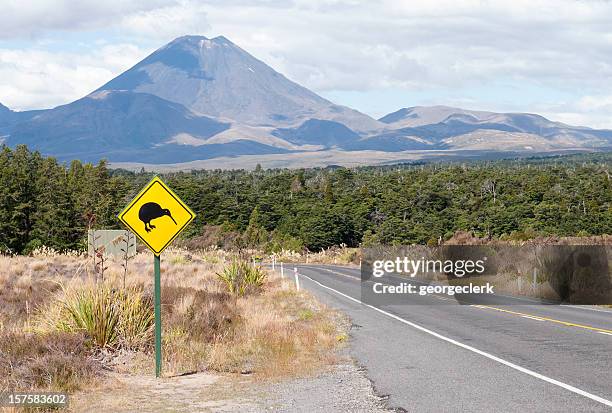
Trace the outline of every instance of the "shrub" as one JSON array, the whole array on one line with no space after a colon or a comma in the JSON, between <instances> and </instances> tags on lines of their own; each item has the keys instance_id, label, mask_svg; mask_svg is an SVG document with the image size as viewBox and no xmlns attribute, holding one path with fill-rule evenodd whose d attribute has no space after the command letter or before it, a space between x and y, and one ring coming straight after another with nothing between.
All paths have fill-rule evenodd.
<instances>
[{"instance_id":1,"label":"shrub","mask_svg":"<svg viewBox=\"0 0 612 413\"><path fill-rule=\"evenodd\" d=\"M37 238L35 238L31 240L25 245L23 252L23 254L28 255L32 253L34 251L38 250L44 246L42 241Z\"/></svg>"},{"instance_id":2,"label":"shrub","mask_svg":"<svg viewBox=\"0 0 612 413\"><path fill-rule=\"evenodd\" d=\"M235 249L241 245L240 237L241 237L240 233L228 223L223 223L225 224L220 226L210 225L205 225L202 229L200 235L195 236L184 240L179 240L178 244L190 250L202 250L212 248L222 248L225 250L231 250Z\"/></svg>"},{"instance_id":3,"label":"shrub","mask_svg":"<svg viewBox=\"0 0 612 413\"><path fill-rule=\"evenodd\" d=\"M55 290L59 288L57 284L49 280L31 277L27 275L17 275L13 272L11 278L4 283L0 281L0 331L2 330L1 326L10 327L22 327L29 317L36 306L46 302ZM12 271L9 267L7 271Z\"/></svg>"},{"instance_id":4,"label":"shrub","mask_svg":"<svg viewBox=\"0 0 612 413\"><path fill-rule=\"evenodd\" d=\"M301 251L305 248L303 242L299 239L286 234L283 234L277 231L275 231L272 236L271 240L264 245L264 249L266 253L278 253L284 250L297 251Z\"/></svg>"},{"instance_id":5,"label":"shrub","mask_svg":"<svg viewBox=\"0 0 612 413\"><path fill-rule=\"evenodd\" d=\"M165 286L162 295L162 306L164 310L163 321L166 328L182 330L192 339L196 339L206 342L212 341L219 335L226 334L229 328L239 320L238 310L236 306L236 298L226 292L212 292L204 290L196 290L190 288L171 286Z\"/></svg>"},{"instance_id":6,"label":"shrub","mask_svg":"<svg viewBox=\"0 0 612 413\"><path fill-rule=\"evenodd\" d=\"M348 248L344 248L340 254L338 258L340 263L351 263L355 264L359 263L361 256L360 257L360 252L358 249Z\"/></svg>"},{"instance_id":7,"label":"shrub","mask_svg":"<svg viewBox=\"0 0 612 413\"><path fill-rule=\"evenodd\" d=\"M125 348L136 349L146 346L150 341L154 324L154 315L151 297L145 296L139 288L132 288L122 291L115 290L106 284L69 289L63 288L57 299L40 314L37 325L41 331L83 332L91 339L94 346L98 348Z\"/></svg>"},{"instance_id":8,"label":"shrub","mask_svg":"<svg viewBox=\"0 0 612 413\"><path fill-rule=\"evenodd\" d=\"M0 335L0 388L20 391L33 390L74 391L101 373L101 365L89 357L90 351L87 338L82 334L76 334L57 332L43 335L27 334L14 332Z\"/></svg>"},{"instance_id":9,"label":"shrub","mask_svg":"<svg viewBox=\"0 0 612 413\"><path fill-rule=\"evenodd\" d=\"M266 273L261 267L253 266L249 263L245 261L239 261L237 260L224 267L223 271L216 274L219 278L226 286L229 292L239 296L258 291L265 281Z\"/></svg>"}]
</instances>

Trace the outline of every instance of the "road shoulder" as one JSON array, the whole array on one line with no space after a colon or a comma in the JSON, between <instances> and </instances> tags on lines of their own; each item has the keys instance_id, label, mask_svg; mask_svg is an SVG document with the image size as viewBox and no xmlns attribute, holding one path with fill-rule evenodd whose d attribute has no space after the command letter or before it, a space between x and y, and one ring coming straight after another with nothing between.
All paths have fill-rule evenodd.
<instances>
[{"instance_id":1,"label":"road shoulder","mask_svg":"<svg viewBox=\"0 0 612 413\"><path fill-rule=\"evenodd\" d=\"M121 413L146 411L165 412L229 412L233 411L250 412L272 411L277 412L311 412L315 411L330 412L371 412L378 413L387 412L384 399L375 395L373 388L364 371L349 358L345 348L340 356L338 363L312 376L279 380L262 380L253 375L200 373L158 380L151 376L114 374L96 389L76 396L71 407L71 411L88 412L96 412L102 409Z\"/></svg>"}]
</instances>

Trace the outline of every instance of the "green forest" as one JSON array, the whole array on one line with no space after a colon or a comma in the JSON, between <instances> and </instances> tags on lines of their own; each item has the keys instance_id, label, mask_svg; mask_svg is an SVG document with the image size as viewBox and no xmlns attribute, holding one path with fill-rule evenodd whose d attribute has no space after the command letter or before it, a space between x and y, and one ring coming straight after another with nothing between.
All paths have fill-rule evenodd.
<instances>
[{"instance_id":1,"label":"green forest","mask_svg":"<svg viewBox=\"0 0 612 413\"><path fill-rule=\"evenodd\" d=\"M256 247L271 251L286 249L315 251L337 245L357 246L361 245L431 243L450 238L457 230L470 231L479 237L525 239L541 235L579 236L612 234L612 183L610 179L611 153L602 153L513 160L407 164L390 166L349 168L337 167L293 170L257 168L253 171L195 171L163 174L162 178L198 215L182 236L191 245L217 244L222 247ZM0 250L5 253L27 253L42 245L60 250L84 249L87 229L121 228L116 216L125 205L155 174L143 171L112 170L104 160L95 165L74 161L64 164L21 146L11 149L5 146L0 151Z\"/></svg>"}]
</instances>

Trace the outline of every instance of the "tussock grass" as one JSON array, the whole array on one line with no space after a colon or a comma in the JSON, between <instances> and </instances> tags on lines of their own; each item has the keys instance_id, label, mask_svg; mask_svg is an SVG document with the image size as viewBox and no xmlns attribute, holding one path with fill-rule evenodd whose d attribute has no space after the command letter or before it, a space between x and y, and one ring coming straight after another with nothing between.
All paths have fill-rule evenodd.
<instances>
[{"instance_id":1,"label":"tussock grass","mask_svg":"<svg viewBox=\"0 0 612 413\"><path fill-rule=\"evenodd\" d=\"M252 266L249 262L236 260L225 266L221 272L216 274L225 285L230 293L242 296L249 293L258 291L262 286L265 280L267 273L260 268L262 267Z\"/></svg>"},{"instance_id":2,"label":"tussock grass","mask_svg":"<svg viewBox=\"0 0 612 413\"><path fill-rule=\"evenodd\" d=\"M116 349L120 348L135 349L145 348L150 343L153 331L154 319L153 305L150 297L145 295L142 290L136 287L131 287L122 291L105 284L91 284L83 286L63 288L56 296L48 306L42 308L36 316L34 330L43 333L55 331L77 333L85 333L95 347L99 349Z\"/></svg>"}]
</instances>

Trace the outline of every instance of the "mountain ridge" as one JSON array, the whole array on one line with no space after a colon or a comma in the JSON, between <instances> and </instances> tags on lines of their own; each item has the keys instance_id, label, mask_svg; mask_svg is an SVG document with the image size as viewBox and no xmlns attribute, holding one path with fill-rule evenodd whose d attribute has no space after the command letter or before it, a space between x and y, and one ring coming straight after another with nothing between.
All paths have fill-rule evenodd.
<instances>
[{"instance_id":1,"label":"mountain ridge","mask_svg":"<svg viewBox=\"0 0 612 413\"><path fill-rule=\"evenodd\" d=\"M315 151L332 154L346 152L348 157L379 153L373 159L382 159L384 153L448 153L460 151L464 153L513 152L530 154L536 151L592 150L612 148L612 131L573 126L551 121L537 114L479 111L443 106L415 106L403 108L376 119L353 109L335 104L287 78L224 37L182 36L161 47L130 68L82 98L49 110L15 112L0 103L0 139L9 146L25 144L46 154L65 159L97 160L104 157L113 162L176 164L223 157L260 156L265 157L289 154L294 158Z\"/></svg>"}]
</instances>

